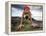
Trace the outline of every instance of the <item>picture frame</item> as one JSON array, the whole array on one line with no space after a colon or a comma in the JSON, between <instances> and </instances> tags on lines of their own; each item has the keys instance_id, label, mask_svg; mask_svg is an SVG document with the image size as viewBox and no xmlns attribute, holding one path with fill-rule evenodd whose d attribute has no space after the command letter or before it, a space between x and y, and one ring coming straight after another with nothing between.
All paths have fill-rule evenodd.
<instances>
[{"instance_id":1,"label":"picture frame","mask_svg":"<svg viewBox=\"0 0 46 36\"><path fill-rule=\"evenodd\" d=\"M10 2L6 2L6 4L5 8L6 6L5 11L5 26L6 24L5 28L5 32L8 34L23 34L34 33L38 33L45 32L45 22L44 18L45 8L45 3L41 3L31 2L21 2L9 1ZM11 4L15 5L13 4L17 4L21 5L19 4L24 5L38 5L39 6L40 5L44 7L42 7L43 9L42 16L43 26L43 30L31 31L19 31L11 32L11 13L12 15L11 10Z\"/></svg>"}]
</instances>

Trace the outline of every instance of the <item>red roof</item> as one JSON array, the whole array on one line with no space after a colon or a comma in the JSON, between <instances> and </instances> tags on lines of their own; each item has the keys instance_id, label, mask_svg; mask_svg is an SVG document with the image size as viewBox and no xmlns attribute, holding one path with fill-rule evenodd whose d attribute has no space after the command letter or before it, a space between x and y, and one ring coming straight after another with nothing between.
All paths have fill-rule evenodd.
<instances>
[{"instance_id":1,"label":"red roof","mask_svg":"<svg viewBox=\"0 0 46 36\"><path fill-rule=\"evenodd\" d=\"M25 5L24 7L24 11L26 8L26 10L30 10L31 9L27 6L29 5Z\"/></svg>"}]
</instances>

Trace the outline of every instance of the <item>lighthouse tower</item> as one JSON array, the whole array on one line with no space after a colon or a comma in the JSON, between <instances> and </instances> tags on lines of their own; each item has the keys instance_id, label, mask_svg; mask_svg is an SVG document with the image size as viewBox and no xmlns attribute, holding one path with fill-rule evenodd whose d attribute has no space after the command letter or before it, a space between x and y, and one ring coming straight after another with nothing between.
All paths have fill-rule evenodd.
<instances>
[{"instance_id":1,"label":"lighthouse tower","mask_svg":"<svg viewBox=\"0 0 46 36\"><path fill-rule=\"evenodd\" d=\"M21 16L21 21L19 27L22 31L23 30L26 28L28 29L28 28L24 26L28 26L28 25L31 26L32 22L31 12L29 7L27 6L29 5L25 5L23 11L22 18ZM25 25L25 24L26 24L27 25ZM30 28L31 27L29 27L29 28Z\"/></svg>"}]
</instances>

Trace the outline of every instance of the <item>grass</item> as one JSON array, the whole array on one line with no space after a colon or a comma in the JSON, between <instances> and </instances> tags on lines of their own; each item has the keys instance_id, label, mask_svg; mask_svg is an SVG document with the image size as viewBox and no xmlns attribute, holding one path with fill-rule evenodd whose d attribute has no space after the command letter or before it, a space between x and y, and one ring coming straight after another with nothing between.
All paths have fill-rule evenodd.
<instances>
[{"instance_id":1,"label":"grass","mask_svg":"<svg viewBox=\"0 0 46 36\"><path fill-rule=\"evenodd\" d=\"M34 28L30 25L33 24L27 19L28 20L24 19L23 24L24 26L23 31L31 31L42 30L42 28L36 28L38 27ZM12 31L14 32L18 30L14 29L17 27L12 25L11 30Z\"/></svg>"}]
</instances>

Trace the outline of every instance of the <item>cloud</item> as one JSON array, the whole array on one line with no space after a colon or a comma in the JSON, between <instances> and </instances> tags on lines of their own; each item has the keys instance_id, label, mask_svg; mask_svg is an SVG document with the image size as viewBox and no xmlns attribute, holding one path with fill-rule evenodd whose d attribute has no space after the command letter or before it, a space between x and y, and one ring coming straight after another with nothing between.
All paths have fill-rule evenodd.
<instances>
[{"instance_id":1,"label":"cloud","mask_svg":"<svg viewBox=\"0 0 46 36\"><path fill-rule=\"evenodd\" d=\"M42 10L40 9L35 10L37 9L32 10L34 9L32 9L30 10L32 14L32 18L36 19L34 20L42 21ZM12 7L12 16L17 16L22 17L23 10L21 9L16 8ZM30 8L31 8L31 7L30 6Z\"/></svg>"},{"instance_id":2,"label":"cloud","mask_svg":"<svg viewBox=\"0 0 46 36\"><path fill-rule=\"evenodd\" d=\"M12 7L12 16L17 16L21 17L22 16L23 10L16 8Z\"/></svg>"}]
</instances>

